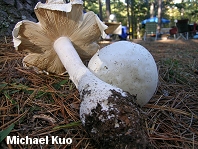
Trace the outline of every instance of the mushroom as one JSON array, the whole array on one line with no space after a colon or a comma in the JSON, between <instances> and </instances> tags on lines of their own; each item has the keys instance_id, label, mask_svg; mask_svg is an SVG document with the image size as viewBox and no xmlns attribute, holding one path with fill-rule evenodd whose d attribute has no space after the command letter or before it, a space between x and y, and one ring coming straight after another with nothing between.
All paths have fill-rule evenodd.
<instances>
[{"instance_id":1,"label":"mushroom","mask_svg":"<svg viewBox=\"0 0 198 149\"><path fill-rule=\"evenodd\" d=\"M153 57L147 49L142 46L138 44L126 41L120 41L111 44L103 48L96 53L91 59L88 64L89 69L99 78L103 81L118 87L128 92L133 95L136 95L137 100L136 101L140 106L144 106L152 97L157 87L158 79L158 73L156 64Z\"/></svg>"},{"instance_id":2,"label":"mushroom","mask_svg":"<svg viewBox=\"0 0 198 149\"><path fill-rule=\"evenodd\" d=\"M21 21L16 24L13 31L13 35L14 47L19 51L25 51L29 53L23 60L24 66L35 67L40 70L44 70L48 72L60 74L64 73L65 69L55 51L54 52L53 44L55 40L62 36L66 36L70 39L82 60L86 60L91 58L99 48L99 46L96 42L101 35L105 37L104 30L108 27L102 23L95 13L91 12L92 11L83 14L83 9L82 4L84 3L80 0L73 0L69 3L65 3L64 0L48 0L48 2L44 4L39 1L35 7L35 12L39 21L40 22L36 23L26 20Z\"/></svg>"},{"instance_id":3,"label":"mushroom","mask_svg":"<svg viewBox=\"0 0 198 149\"><path fill-rule=\"evenodd\" d=\"M18 23L13 31L13 39L15 48L21 51L25 50L31 52L31 54L23 60L29 66L33 65L42 69L56 73L60 73L64 70L59 65L61 63L68 73L71 79L80 93L80 98L82 101L80 105L80 117L83 125L92 138L97 142L99 142L100 148L145 148L147 143L147 137L145 134L141 109L134 103L135 97L119 88L111 85L99 79L85 66L81 60L82 56L87 57L93 53L86 49L88 49L96 46L96 44L92 44L102 33L105 27L99 20L96 15L91 12L86 14L82 14L82 5L80 0L71 2L71 11L66 11L60 8L67 8L62 5L67 5L62 1L58 0L53 2L49 1L45 4L38 3L35 9L39 22L40 23L35 23L27 21L23 21ZM41 67L43 62L46 67ZM49 5L55 5L50 7L46 7ZM56 58L52 63L52 58ZM51 10L56 8L56 5L58 8L55 10ZM57 62L59 63L52 66L52 65ZM59 3L62 7L58 7ZM35 61L39 59L39 63ZM86 53L83 55L83 51Z\"/></svg>"}]
</instances>

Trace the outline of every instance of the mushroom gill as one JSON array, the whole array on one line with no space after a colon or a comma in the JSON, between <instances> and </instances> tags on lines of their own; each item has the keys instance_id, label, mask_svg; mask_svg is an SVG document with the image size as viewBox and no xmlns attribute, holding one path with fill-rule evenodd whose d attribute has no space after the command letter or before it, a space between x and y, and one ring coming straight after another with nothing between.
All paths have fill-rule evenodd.
<instances>
[{"instance_id":1,"label":"mushroom gill","mask_svg":"<svg viewBox=\"0 0 198 149\"><path fill-rule=\"evenodd\" d=\"M59 0L59 1L51 3L51 1L45 4L40 3L39 2L35 8L35 12L39 21L40 22L36 23L26 20L17 23L13 31L14 43L15 48L20 51L25 51L29 53L23 60L24 65L30 67L36 67L40 70L44 70L48 72L60 74L65 72L65 69L53 48L53 43L60 37L64 36L69 38L74 46L79 55L82 60L90 59L96 52L100 48L96 42L100 37L103 33L103 32L107 27L99 19L96 14L92 12L88 12L83 15L83 8L82 4L78 4L78 1L74 1L70 3L71 7L71 10L51 10L51 7L54 6L58 7L59 4L63 5L61 8L68 8L63 6L68 6L64 2ZM40 5L45 6L45 8L40 7ZM43 61L45 63L39 63Z\"/></svg>"}]
</instances>

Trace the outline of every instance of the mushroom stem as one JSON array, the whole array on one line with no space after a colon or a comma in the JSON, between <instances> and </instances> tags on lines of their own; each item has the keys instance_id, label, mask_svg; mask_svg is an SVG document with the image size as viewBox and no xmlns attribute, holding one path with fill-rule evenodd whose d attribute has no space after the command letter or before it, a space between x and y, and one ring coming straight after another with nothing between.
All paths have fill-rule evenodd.
<instances>
[{"instance_id":1,"label":"mushroom stem","mask_svg":"<svg viewBox=\"0 0 198 149\"><path fill-rule=\"evenodd\" d=\"M73 81L77 88L80 94L80 98L82 101L80 105L80 116L81 120L87 131L96 142L101 142L101 148L142 148L142 149L146 147L147 141L143 126L142 116L139 108L134 104L135 97L126 92L103 81L96 77L82 62L71 42L67 37L59 37L54 43L54 48L61 61L68 72L72 81ZM115 147L115 141L119 143Z\"/></svg>"},{"instance_id":2,"label":"mushroom stem","mask_svg":"<svg viewBox=\"0 0 198 149\"><path fill-rule=\"evenodd\" d=\"M69 38L65 37L59 37L54 43L54 48L62 63L66 69L71 79L79 91L80 93L84 90L90 88L88 89L92 90L96 88L98 89L93 91L93 92L97 92L97 90L102 90L99 88L105 89L105 93L110 90L114 90L113 89L123 93L123 94L121 95L126 96L126 93L122 91L122 90L107 83L101 80L94 75L83 63L75 49L72 44L72 43ZM104 94L106 95L102 98L105 98L105 100L107 95L108 97L108 94ZM102 93L104 92L100 92L100 99L102 95Z\"/></svg>"},{"instance_id":3,"label":"mushroom stem","mask_svg":"<svg viewBox=\"0 0 198 149\"><path fill-rule=\"evenodd\" d=\"M89 72L88 68L84 66L84 65L82 61L74 48L72 43L68 37L59 37L54 43L54 48L56 52L59 57L59 58L69 74L70 78L73 82L78 89L78 83L82 76Z\"/></svg>"},{"instance_id":4,"label":"mushroom stem","mask_svg":"<svg viewBox=\"0 0 198 149\"><path fill-rule=\"evenodd\" d=\"M107 102L103 102L108 99L112 94L111 90L114 90L121 93L122 96L127 96L127 93L122 91L122 90L107 83L101 80L94 75L83 63L75 49L72 44L72 43L69 38L65 37L59 37L54 43L54 48L61 61L68 73L71 79L77 88L80 94L82 102L81 105L81 117L84 117L84 114L88 114L92 112L90 111L95 108L97 105L97 103L101 103L102 109L107 109ZM83 121L84 123L84 118Z\"/></svg>"}]
</instances>

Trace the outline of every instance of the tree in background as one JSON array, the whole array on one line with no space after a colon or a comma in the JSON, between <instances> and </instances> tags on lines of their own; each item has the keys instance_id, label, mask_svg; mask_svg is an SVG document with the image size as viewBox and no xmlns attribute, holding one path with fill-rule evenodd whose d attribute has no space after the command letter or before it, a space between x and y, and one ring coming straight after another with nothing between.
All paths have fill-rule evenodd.
<instances>
[{"instance_id":1,"label":"tree in background","mask_svg":"<svg viewBox=\"0 0 198 149\"><path fill-rule=\"evenodd\" d=\"M130 10L127 10L129 14L129 16L128 21L130 22L129 31L131 35L131 38L140 38L141 21L147 18L148 18L149 14L149 4L148 0L129 0L127 1L129 6L128 5L129 9Z\"/></svg>"},{"instance_id":2,"label":"tree in background","mask_svg":"<svg viewBox=\"0 0 198 149\"><path fill-rule=\"evenodd\" d=\"M99 9L98 0L85 0L87 1L84 0L84 10L87 11L92 11L99 15Z\"/></svg>"},{"instance_id":3,"label":"tree in background","mask_svg":"<svg viewBox=\"0 0 198 149\"><path fill-rule=\"evenodd\" d=\"M99 10L99 18L103 21L102 6L102 4L101 0L98 0Z\"/></svg>"},{"instance_id":4,"label":"tree in background","mask_svg":"<svg viewBox=\"0 0 198 149\"><path fill-rule=\"evenodd\" d=\"M158 33L160 33L161 27L162 21L161 23L162 15L162 0L158 0L158 20L157 27Z\"/></svg>"},{"instance_id":5,"label":"tree in background","mask_svg":"<svg viewBox=\"0 0 198 149\"><path fill-rule=\"evenodd\" d=\"M110 0L106 0L106 22L108 20L111 13L111 5Z\"/></svg>"},{"instance_id":6,"label":"tree in background","mask_svg":"<svg viewBox=\"0 0 198 149\"><path fill-rule=\"evenodd\" d=\"M155 1L153 0L150 2L150 18L154 17L155 15Z\"/></svg>"},{"instance_id":7,"label":"tree in background","mask_svg":"<svg viewBox=\"0 0 198 149\"><path fill-rule=\"evenodd\" d=\"M115 14L117 18L117 21L122 23L122 25L127 26L128 26L130 34L132 35L133 33L133 38L139 38L142 36L141 32L142 26L141 22L145 19L155 16L169 19L172 22L169 24L161 24L163 28L164 27L170 27L175 25L175 20L178 20L184 18L188 18L190 21L190 23L197 22L198 20L198 1L196 0L186 1L178 4L174 4L173 0L125 0L125 4L120 0L86 0L84 4L84 8L88 11L94 11L103 21L107 21L110 14L111 13ZM158 22L158 29L160 26L160 22Z\"/></svg>"}]
</instances>

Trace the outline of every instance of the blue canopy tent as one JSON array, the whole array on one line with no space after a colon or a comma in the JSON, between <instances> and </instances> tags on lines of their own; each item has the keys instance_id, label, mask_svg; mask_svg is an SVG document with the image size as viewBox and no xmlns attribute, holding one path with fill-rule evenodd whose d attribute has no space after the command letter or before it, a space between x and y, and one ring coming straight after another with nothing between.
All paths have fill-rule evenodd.
<instances>
[{"instance_id":1,"label":"blue canopy tent","mask_svg":"<svg viewBox=\"0 0 198 149\"><path fill-rule=\"evenodd\" d=\"M156 22L157 23L158 22L158 18L156 17L151 17L153 18L146 19L141 22L142 24L146 24L148 22ZM161 22L164 24L170 23L170 20L163 18L162 17Z\"/></svg>"}]
</instances>

